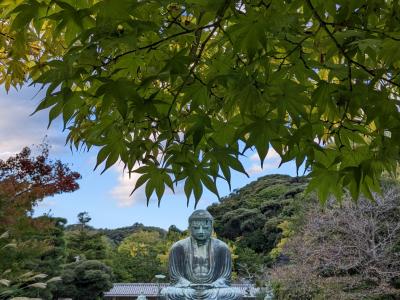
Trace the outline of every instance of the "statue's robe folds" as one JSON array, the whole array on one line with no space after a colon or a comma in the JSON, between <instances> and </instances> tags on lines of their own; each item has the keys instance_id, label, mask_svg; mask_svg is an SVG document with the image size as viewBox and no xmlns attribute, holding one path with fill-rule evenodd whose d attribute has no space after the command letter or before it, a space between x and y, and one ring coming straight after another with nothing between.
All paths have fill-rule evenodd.
<instances>
[{"instance_id":1,"label":"statue's robe folds","mask_svg":"<svg viewBox=\"0 0 400 300\"><path fill-rule=\"evenodd\" d=\"M174 244L171 249L169 257L169 272L171 281L175 285L162 289L161 294L168 300L198 300L202 299L213 300L235 300L242 299L242 293L236 288L229 287L230 282L232 265L231 256L229 249L225 243L217 239L211 238L208 245L208 272L199 277L194 271L193 265L194 263L194 241L189 237Z\"/></svg>"}]
</instances>

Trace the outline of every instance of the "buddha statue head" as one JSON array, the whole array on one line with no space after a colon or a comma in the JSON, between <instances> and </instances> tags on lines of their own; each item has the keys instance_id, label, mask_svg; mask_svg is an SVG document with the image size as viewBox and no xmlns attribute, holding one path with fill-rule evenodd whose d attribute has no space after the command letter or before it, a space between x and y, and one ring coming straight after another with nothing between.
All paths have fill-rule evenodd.
<instances>
[{"instance_id":1,"label":"buddha statue head","mask_svg":"<svg viewBox=\"0 0 400 300\"><path fill-rule=\"evenodd\" d=\"M211 236L213 228L213 218L210 213L206 210L195 210L189 218L189 230L191 235L196 241L203 242L207 241Z\"/></svg>"}]
</instances>

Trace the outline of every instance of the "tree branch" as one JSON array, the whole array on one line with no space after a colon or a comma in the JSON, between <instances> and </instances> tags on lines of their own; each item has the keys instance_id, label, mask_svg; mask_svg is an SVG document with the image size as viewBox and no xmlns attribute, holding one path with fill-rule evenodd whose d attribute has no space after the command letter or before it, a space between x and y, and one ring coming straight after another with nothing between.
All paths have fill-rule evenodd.
<instances>
[{"instance_id":1,"label":"tree branch","mask_svg":"<svg viewBox=\"0 0 400 300\"><path fill-rule=\"evenodd\" d=\"M376 75L374 70L371 70L362 64L352 59L348 54L343 47L338 41L333 34L327 27L328 23L323 20L314 7L311 2L311 0L306 0L307 3L311 10L312 10L315 17L316 18L332 40L338 49L347 60L349 64L353 64L357 66L372 76L375 77ZM380 77L383 78L381 79L393 85L400 87L400 84L397 83L390 79L384 77Z\"/></svg>"},{"instance_id":2,"label":"tree branch","mask_svg":"<svg viewBox=\"0 0 400 300\"><path fill-rule=\"evenodd\" d=\"M164 42L179 36L191 33L196 31L200 29L205 29L213 27L217 25L214 23L212 24L206 25L196 29L188 29L171 35L161 39L157 41L141 47L124 52L108 60L107 62L103 63L103 66L105 66L112 62L115 62L120 58L126 55L128 55L138 51L147 49L151 49L155 47Z\"/></svg>"}]
</instances>

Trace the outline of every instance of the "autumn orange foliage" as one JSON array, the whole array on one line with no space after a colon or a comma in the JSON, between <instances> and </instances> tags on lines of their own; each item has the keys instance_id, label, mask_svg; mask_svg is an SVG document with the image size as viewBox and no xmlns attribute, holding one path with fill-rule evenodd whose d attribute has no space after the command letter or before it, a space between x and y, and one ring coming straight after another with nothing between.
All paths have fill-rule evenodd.
<instances>
[{"instance_id":1,"label":"autumn orange foliage","mask_svg":"<svg viewBox=\"0 0 400 300\"><path fill-rule=\"evenodd\" d=\"M59 160L53 161L49 159L49 148L47 144L42 144L38 155L32 155L32 150L28 147L23 148L21 152L4 160L0 160L0 229L9 229L18 224L31 226L35 225L40 227L44 225L40 220L25 217L31 213L35 205L46 197L51 196L65 192L73 192L79 188L77 181L81 176L79 173L71 171L70 168Z\"/></svg>"}]
</instances>

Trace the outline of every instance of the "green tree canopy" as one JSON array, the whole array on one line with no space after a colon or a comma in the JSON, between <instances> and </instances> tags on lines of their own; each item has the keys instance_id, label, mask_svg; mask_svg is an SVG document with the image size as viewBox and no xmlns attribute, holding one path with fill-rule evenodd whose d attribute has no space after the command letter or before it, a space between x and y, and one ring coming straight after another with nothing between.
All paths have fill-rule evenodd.
<instances>
[{"instance_id":1,"label":"green tree canopy","mask_svg":"<svg viewBox=\"0 0 400 300\"><path fill-rule=\"evenodd\" d=\"M65 266L62 275L62 281L56 284L58 288L56 297L70 297L74 299L90 300L95 299L101 299L104 292L108 291L112 288L113 274L111 269L104 264L96 260L85 260L73 263L72 263Z\"/></svg>"},{"instance_id":2,"label":"green tree canopy","mask_svg":"<svg viewBox=\"0 0 400 300\"><path fill-rule=\"evenodd\" d=\"M160 200L167 186L172 189L174 183L183 182L186 195L200 199L204 187L218 195L216 181L220 176L230 182L232 169L246 173L238 158L249 149L255 149L263 162L271 146L281 157L283 162L294 160L298 168L304 163L311 171L310 188L316 189L322 201L332 194L340 198L344 187L357 199L361 192L372 198L371 190L378 189L377 179L384 170L393 171L399 159L400 123L399 105L400 67L400 25L398 18L400 7L397 1L364 0L360 1L336 0L178 0L174 2L162 0L18 0L4 0L0 5L0 81L8 88L28 81L45 87L46 93L37 110L49 109L49 120L62 116L71 146L99 147L97 166L104 161L106 169L121 159L129 171L141 173L136 188L146 183L147 199L155 192Z\"/></svg>"},{"instance_id":3,"label":"green tree canopy","mask_svg":"<svg viewBox=\"0 0 400 300\"><path fill-rule=\"evenodd\" d=\"M157 231L137 231L124 239L118 247L112 262L113 268L118 281L131 282L149 282L153 281L156 274L167 274L166 263L165 259L169 256L165 254L172 243L168 243ZM162 257L165 261L160 261Z\"/></svg>"},{"instance_id":4,"label":"green tree canopy","mask_svg":"<svg viewBox=\"0 0 400 300\"><path fill-rule=\"evenodd\" d=\"M90 222L91 218L87 212L80 212L77 216L79 222L78 226L78 230L73 230L67 231L66 235L67 249L67 260L70 262L78 261L82 259L95 260L102 260L106 259L107 255L107 239L99 232L95 230L90 230L86 224Z\"/></svg>"},{"instance_id":5,"label":"green tree canopy","mask_svg":"<svg viewBox=\"0 0 400 300\"><path fill-rule=\"evenodd\" d=\"M79 224L80 224L82 229L84 229L86 225L86 224L90 222L91 218L88 213L89 212L79 212L77 216Z\"/></svg>"}]
</instances>

